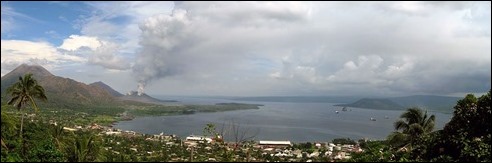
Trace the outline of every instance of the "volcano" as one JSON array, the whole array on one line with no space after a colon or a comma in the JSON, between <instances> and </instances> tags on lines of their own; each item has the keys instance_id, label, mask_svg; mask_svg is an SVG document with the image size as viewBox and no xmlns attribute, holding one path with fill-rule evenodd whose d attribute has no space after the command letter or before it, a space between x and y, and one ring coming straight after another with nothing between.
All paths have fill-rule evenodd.
<instances>
[{"instance_id":1,"label":"volcano","mask_svg":"<svg viewBox=\"0 0 492 163\"><path fill-rule=\"evenodd\" d=\"M157 99L148 95L144 93L140 95L139 96L137 91L131 91L123 96L117 97L121 100L128 101L134 101L146 103L150 103L161 104L167 102L177 102L179 101L173 100L163 100Z\"/></svg>"},{"instance_id":2,"label":"volcano","mask_svg":"<svg viewBox=\"0 0 492 163\"><path fill-rule=\"evenodd\" d=\"M24 74L31 73L38 82L45 90L46 95L49 99L46 104L52 106L66 107L70 104L78 105L99 104L109 104L114 103L115 99L109 92L102 88L73 80L73 79L56 76L51 73L40 65L32 65L22 64L1 78L1 87L2 97L4 96L8 97L6 94L6 89L13 84L18 81L20 77L24 76ZM6 100L8 98L2 98L2 100ZM44 105L45 103L40 103L40 105Z\"/></svg>"}]
</instances>

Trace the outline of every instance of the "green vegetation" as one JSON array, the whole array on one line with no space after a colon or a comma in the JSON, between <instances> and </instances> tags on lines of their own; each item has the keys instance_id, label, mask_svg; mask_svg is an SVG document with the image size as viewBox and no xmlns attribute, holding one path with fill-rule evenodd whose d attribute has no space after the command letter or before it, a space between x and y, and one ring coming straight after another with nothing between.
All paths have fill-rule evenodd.
<instances>
[{"instance_id":1,"label":"green vegetation","mask_svg":"<svg viewBox=\"0 0 492 163\"><path fill-rule=\"evenodd\" d=\"M454 115L449 123L447 123L443 130L437 131L420 138L415 144L416 146L412 152L413 156L418 160L441 161L489 162L491 161L491 125L490 121L492 113L491 107L491 90L487 94L477 98L470 94L463 99L458 101L457 105L454 108Z\"/></svg>"},{"instance_id":2,"label":"green vegetation","mask_svg":"<svg viewBox=\"0 0 492 163\"><path fill-rule=\"evenodd\" d=\"M230 103L232 104L202 105L185 105L175 106L155 105L151 105L144 107L137 108L129 110L130 114L138 116L158 116L167 115L188 114L192 114L198 112L213 112L230 111L234 110L253 109L259 109L258 105L254 104L248 104Z\"/></svg>"},{"instance_id":3,"label":"green vegetation","mask_svg":"<svg viewBox=\"0 0 492 163\"><path fill-rule=\"evenodd\" d=\"M396 131L388 136L388 140L391 145L398 148L401 147L412 144L418 137L424 134L431 133L434 128L435 118L434 114L429 117L428 118L427 111L423 112L420 108L410 108L399 117L402 118L394 123L395 129ZM398 131L401 130L401 132Z\"/></svg>"},{"instance_id":4,"label":"green vegetation","mask_svg":"<svg viewBox=\"0 0 492 163\"><path fill-rule=\"evenodd\" d=\"M353 103L347 104L340 104L335 106L344 106L351 107L366 108L376 109L389 110L400 110L404 108L404 107L388 99L371 99L363 98L365 99L361 99Z\"/></svg>"},{"instance_id":5,"label":"green vegetation","mask_svg":"<svg viewBox=\"0 0 492 163\"><path fill-rule=\"evenodd\" d=\"M427 115L417 109L410 109L402 115L403 121L399 121L394 124L397 130L403 130L399 137L395 137L395 135L389 136L389 141L368 142L363 153L355 154L349 161L362 161L366 162L381 161L393 161L404 162L411 161L424 162L491 162L491 147L492 143L490 118L492 118L492 111L490 107L492 90L479 98L469 93L464 99L459 100L454 108L453 117L450 122L445 125L444 129L431 132L434 119L431 115L428 119ZM395 143L397 139L403 140L409 144L401 148L403 144ZM408 136L400 136L405 133Z\"/></svg>"},{"instance_id":6,"label":"green vegetation","mask_svg":"<svg viewBox=\"0 0 492 163\"><path fill-rule=\"evenodd\" d=\"M31 107L37 111L39 110L34 100L34 98L43 100L47 100L43 87L38 84L37 80L32 77L32 74L27 74L23 77L19 77L19 81L15 83L7 89L7 93L13 97L6 104L13 105L16 107L18 111L21 111L21 117L20 134L20 140L22 144L24 137L23 133L24 115L22 111L23 106L29 103ZM25 149L23 149L23 153L25 153Z\"/></svg>"},{"instance_id":7,"label":"green vegetation","mask_svg":"<svg viewBox=\"0 0 492 163\"><path fill-rule=\"evenodd\" d=\"M38 110L38 108L33 98L37 98L43 100L47 100L47 98L44 91L44 88L39 85L37 81L37 80L32 77L32 74L27 74L23 77L19 77L19 81L15 83L7 89L7 93L11 95L13 97L7 102L9 105L13 105L16 106L19 111L20 111L25 104L30 104L33 109Z\"/></svg>"},{"instance_id":8,"label":"green vegetation","mask_svg":"<svg viewBox=\"0 0 492 163\"><path fill-rule=\"evenodd\" d=\"M335 140L334 138L332 142L335 144L348 144L355 145L356 143L355 141L350 139L351 138L336 138Z\"/></svg>"},{"instance_id":9,"label":"green vegetation","mask_svg":"<svg viewBox=\"0 0 492 163\"><path fill-rule=\"evenodd\" d=\"M439 112L450 114L453 112L452 108L460 98L456 97L438 96L424 95L418 95L414 96L410 96L389 98L379 98L373 99L367 98L361 99L355 102L346 104L340 104L336 106L346 106L351 107L366 108L386 110L402 110L406 108L424 108L430 111Z\"/></svg>"}]
</instances>

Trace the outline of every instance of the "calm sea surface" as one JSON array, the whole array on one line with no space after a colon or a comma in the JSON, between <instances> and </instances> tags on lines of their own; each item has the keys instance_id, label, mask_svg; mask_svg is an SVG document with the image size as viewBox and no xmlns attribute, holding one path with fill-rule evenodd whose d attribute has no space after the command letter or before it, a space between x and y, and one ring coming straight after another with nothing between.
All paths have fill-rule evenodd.
<instances>
[{"instance_id":1,"label":"calm sea surface","mask_svg":"<svg viewBox=\"0 0 492 163\"><path fill-rule=\"evenodd\" d=\"M207 123L215 123L217 130L232 131L230 123L234 123L239 125L239 130L246 133L245 136L256 135L255 140L286 140L297 142L330 141L335 138L345 138L358 139L362 138L377 139L383 139L394 130L393 125L403 111L396 111L380 110L348 107L346 111L342 111L342 107L332 106L336 103L305 103L271 102L239 101L215 98L167 97L164 99L174 99L180 101L181 104L214 104L220 102L233 102L263 104L260 109L231 111L210 113L199 113L188 115L144 117L138 117L130 121L123 121L118 123L113 127L125 130L129 130L149 134L158 134L162 132L166 134L175 134L182 138L192 134L199 135L203 135L203 130ZM453 114L447 114L436 112L428 112L436 116L436 129L442 129L445 123L448 123ZM375 118L377 121L371 121L370 118Z\"/></svg>"}]
</instances>

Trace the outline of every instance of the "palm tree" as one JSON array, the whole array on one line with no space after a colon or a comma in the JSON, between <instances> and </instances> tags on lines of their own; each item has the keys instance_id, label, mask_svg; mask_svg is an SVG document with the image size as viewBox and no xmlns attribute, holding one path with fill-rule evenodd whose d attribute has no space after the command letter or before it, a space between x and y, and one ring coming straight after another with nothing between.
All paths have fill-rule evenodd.
<instances>
[{"instance_id":1,"label":"palm tree","mask_svg":"<svg viewBox=\"0 0 492 163\"><path fill-rule=\"evenodd\" d=\"M412 142L421 135L426 133L430 133L434 129L435 121L435 115L428 116L427 111L424 112L422 109L414 107L415 108L410 108L399 117L403 118L395 122L394 125L396 132L394 132L388 136L388 140L389 140L391 144L398 146L403 146L408 144Z\"/></svg>"},{"instance_id":2,"label":"palm tree","mask_svg":"<svg viewBox=\"0 0 492 163\"><path fill-rule=\"evenodd\" d=\"M403 119L401 120L396 121L394 125L396 130L402 130L403 132L404 133L409 134L413 136L418 136L424 133L428 133L432 131L434 129L435 121L435 117L436 116L432 115L428 117L427 111L423 111L419 108L409 108L409 109L399 117Z\"/></svg>"},{"instance_id":3,"label":"palm tree","mask_svg":"<svg viewBox=\"0 0 492 163\"><path fill-rule=\"evenodd\" d=\"M13 105L22 113L21 118L20 136L22 137L23 124L24 116L21 109L27 104L30 104L33 109L34 107L35 111L38 111L38 108L33 98L37 98L43 100L47 100L47 98L45 94L44 88L38 84L36 79L33 78L31 73L27 74L25 74L24 77L19 77L19 81L11 86L7 89L7 93L11 95L12 97L8 102L9 105Z\"/></svg>"},{"instance_id":4,"label":"palm tree","mask_svg":"<svg viewBox=\"0 0 492 163\"><path fill-rule=\"evenodd\" d=\"M60 150L61 150L65 147L62 145L64 145L62 141L63 141L64 131L63 126L61 125L57 126L50 126L50 130L53 138L55 142L56 147Z\"/></svg>"},{"instance_id":5,"label":"palm tree","mask_svg":"<svg viewBox=\"0 0 492 163\"><path fill-rule=\"evenodd\" d=\"M100 143L97 141L97 137L95 134L91 133L84 133L78 132L77 135L73 134L74 138L70 145L65 147L69 162L92 162L96 160L100 154L99 151L100 146L98 144Z\"/></svg>"}]
</instances>

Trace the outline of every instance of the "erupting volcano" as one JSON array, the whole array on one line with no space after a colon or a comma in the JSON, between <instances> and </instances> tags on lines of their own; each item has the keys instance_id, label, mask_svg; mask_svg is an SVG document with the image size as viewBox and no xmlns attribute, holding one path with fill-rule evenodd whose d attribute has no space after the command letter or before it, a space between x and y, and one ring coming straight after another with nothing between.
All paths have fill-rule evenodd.
<instances>
[{"instance_id":1,"label":"erupting volcano","mask_svg":"<svg viewBox=\"0 0 492 163\"><path fill-rule=\"evenodd\" d=\"M131 91L126 94L123 96L119 97L119 99L124 100L141 102L148 103L154 103L159 104L165 102L179 102L175 100L162 100L154 98L144 93L144 88L145 84L141 83L139 83L137 87L137 91Z\"/></svg>"}]
</instances>

